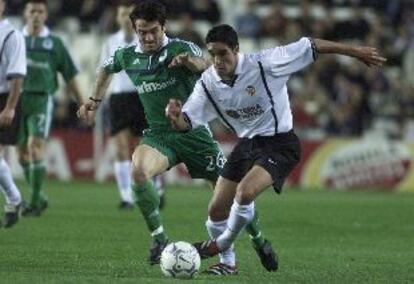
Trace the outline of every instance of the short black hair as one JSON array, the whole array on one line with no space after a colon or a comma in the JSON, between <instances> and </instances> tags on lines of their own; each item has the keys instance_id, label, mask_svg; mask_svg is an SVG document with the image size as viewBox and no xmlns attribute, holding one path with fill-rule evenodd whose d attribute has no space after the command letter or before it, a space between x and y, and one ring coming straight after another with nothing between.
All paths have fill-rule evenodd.
<instances>
[{"instance_id":1,"label":"short black hair","mask_svg":"<svg viewBox=\"0 0 414 284\"><path fill-rule=\"evenodd\" d=\"M138 3L137 2L136 0L119 0L119 2L117 4L118 7L129 7L134 6Z\"/></svg>"},{"instance_id":2,"label":"short black hair","mask_svg":"<svg viewBox=\"0 0 414 284\"><path fill-rule=\"evenodd\" d=\"M46 0L26 0L25 5L26 3L26 5L30 3L31 4L44 4L47 8L48 6L48 1Z\"/></svg>"},{"instance_id":3,"label":"short black hair","mask_svg":"<svg viewBox=\"0 0 414 284\"><path fill-rule=\"evenodd\" d=\"M220 42L224 43L228 46L233 49L239 46L238 36L236 31L229 25L227 24L224 24L216 26L209 30L206 37L206 44L213 42Z\"/></svg>"},{"instance_id":4,"label":"short black hair","mask_svg":"<svg viewBox=\"0 0 414 284\"><path fill-rule=\"evenodd\" d=\"M158 1L154 0L142 0L144 1L139 1L137 5L131 13L130 18L134 27L135 27L135 21L139 19L143 19L146 21L158 21L163 27L165 23L167 16L166 9L165 5Z\"/></svg>"}]
</instances>

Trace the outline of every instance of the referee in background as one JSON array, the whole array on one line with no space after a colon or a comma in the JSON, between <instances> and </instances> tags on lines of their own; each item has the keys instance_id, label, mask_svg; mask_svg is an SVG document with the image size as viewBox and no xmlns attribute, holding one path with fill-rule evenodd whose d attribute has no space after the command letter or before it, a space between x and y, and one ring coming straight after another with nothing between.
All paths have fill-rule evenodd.
<instances>
[{"instance_id":1,"label":"referee in background","mask_svg":"<svg viewBox=\"0 0 414 284\"><path fill-rule=\"evenodd\" d=\"M22 199L19 191L13 180L10 169L4 158L4 149L6 145L16 145L20 114L20 107L18 102L21 91L24 78L26 74L26 57L24 37L9 21L3 18L3 14L5 9L5 0L0 0L0 190L4 193L6 201L5 210L5 215L2 224L5 228L11 227L18 221L22 205Z\"/></svg>"}]
</instances>

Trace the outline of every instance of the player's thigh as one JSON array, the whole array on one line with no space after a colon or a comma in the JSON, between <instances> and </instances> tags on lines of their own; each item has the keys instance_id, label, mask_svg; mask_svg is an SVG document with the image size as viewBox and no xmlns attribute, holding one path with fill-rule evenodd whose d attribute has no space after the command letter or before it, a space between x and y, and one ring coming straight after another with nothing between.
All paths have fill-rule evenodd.
<instances>
[{"instance_id":1,"label":"player's thigh","mask_svg":"<svg viewBox=\"0 0 414 284\"><path fill-rule=\"evenodd\" d=\"M213 196L209 203L208 214L212 221L221 221L227 219L230 211L231 206L235 197L236 190L238 183L232 181L222 177L219 177L214 190Z\"/></svg>"},{"instance_id":2,"label":"player's thigh","mask_svg":"<svg viewBox=\"0 0 414 284\"><path fill-rule=\"evenodd\" d=\"M180 134L177 138L174 147L180 160L184 162L192 178L202 178L214 182L216 181L222 168L226 161L225 157L217 142L213 140L211 134L204 128L199 128L184 134Z\"/></svg>"},{"instance_id":3,"label":"player's thigh","mask_svg":"<svg viewBox=\"0 0 414 284\"><path fill-rule=\"evenodd\" d=\"M112 136L112 140L115 146L116 152L116 156L117 160L121 161L122 160L129 160L130 156L129 143L131 137L129 129L123 129Z\"/></svg>"},{"instance_id":4,"label":"player's thigh","mask_svg":"<svg viewBox=\"0 0 414 284\"><path fill-rule=\"evenodd\" d=\"M142 179L146 180L164 172L169 168L169 162L168 157L159 151L157 149L145 144L140 144L142 145L137 146L133 154L132 159L133 176L136 182Z\"/></svg>"},{"instance_id":5,"label":"player's thigh","mask_svg":"<svg viewBox=\"0 0 414 284\"><path fill-rule=\"evenodd\" d=\"M237 187L235 199L240 204L248 204L255 200L255 199L259 194L274 183L273 179L269 172L262 167L258 165L254 165L247 173L240 182Z\"/></svg>"}]
</instances>

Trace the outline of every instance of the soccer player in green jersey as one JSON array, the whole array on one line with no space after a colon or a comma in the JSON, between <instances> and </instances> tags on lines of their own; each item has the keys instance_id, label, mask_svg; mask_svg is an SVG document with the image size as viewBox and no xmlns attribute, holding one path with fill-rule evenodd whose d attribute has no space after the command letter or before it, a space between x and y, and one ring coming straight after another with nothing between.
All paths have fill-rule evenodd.
<instances>
[{"instance_id":1,"label":"soccer player in green jersey","mask_svg":"<svg viewBox=\"0 0 414 284\"><path fill-rule=\"evenodd\" d=\"M31 193L31 199L29 204L23 211L23 216L40 216L41 212L47 208L48 202L42 191L42 185L47 173L45 165L43 161L46 143L51 125L53 105L53 95L58 87L58 72L62 75L69 88L75 96L78 103L82 103L82 97L76 79L78 71L61 39L51 33L45 24L48 16L47 0L28 0L24 12L26 23L23 32L25 37L27 56L27 75L23 87L23 93L21 97L22 109L22 117L19 135L19 147L20 161L24 171L25 178L29 185Z\"/></svg>"},{"instance_id":2,"label":"soccer player in green jersey","mask_svg":"<svg viewBox=\"0 0 414 284\"><path fill-rule=\"evenodd\" d=\"M159 198L151 182L151 178L164 172L182 162L186 165L190 175L194 178L203 178L215 183L219 172L225 162L225 158L220 150L218 145L212 138L210 131L204 126L199 127L185 133L180 133L172 127L170 122L165 116L165 108L171 98L179 98L185 103L202 71L206 69L208 65L202 57L202 51L194 43L168 38L165 34L165 26L166 16L165 7L157 1L145 0L139 2L130 17L138 37L138 41L136 45L118 49L115 53L98 72L94 90L88 102L79 109L78 116L86 120L92 119L94 113L102 99L111 80L111 74L125 71L135 86L144 107L146 117L149 127L144 133L140 143L135 149L132 159L132 174L137 203L143 215L154 242L150 250L149 263L154 264L159 262L161 253L169 241L164 230L159 212ZM270 258L274 257L273 251L267 247L263 249L264 240L258 227L257 218L247 226L247 230L252 237L258 253ZM237 273L234 250L231 248L220 256L220 263L226 268L215 274L233 274ZM210 233L226 224L222 223L207 222L207 227Z\"/></svg>"}]
</instances>

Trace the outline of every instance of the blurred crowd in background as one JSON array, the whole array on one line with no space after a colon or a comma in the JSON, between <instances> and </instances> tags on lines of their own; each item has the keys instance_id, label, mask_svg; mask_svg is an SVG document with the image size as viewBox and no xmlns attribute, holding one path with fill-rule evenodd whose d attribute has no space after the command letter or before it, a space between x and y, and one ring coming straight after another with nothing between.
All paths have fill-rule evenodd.
<instances>
[{"instance_id":1,"label":"blurred crowd in background","mask_svg":"<svg viewBox=\"0 0 414 284\"><path fill-rule=\"evenodd\" d=\"M239 33L242 52L249 52L284 44L297 40L302 36L306 36L373 46L378 48L381 54L389 59L384 69L370 69L357 61L338 56L321 56L314 65L291 79L289 85L295 124L295 128L300 135L312 138L318 138L330 136L360 136L368 132L382 133L390 137L414 140L414 1L406 0L381 1L371 0L330 0L310 1L288 0L282 1L260 0L164 0L169 8L170 20L168 26L169 34L193 41L203 47L204 37L209 28L218 23L228 23L234 26ZM116 30L115 16L117 0L83 0L57 1L49 0L50 18L48 24L59 34L67 37L71 52L80 64L81 72L85 72L83 84L85 92L90 91L98 61L99 49L107 36ZM63 97L59 97L54 127L79 127L75 115L76 105ZM8 14L15 16L16 21L20 18L25 0L14 0L8 2ZM94 45L90 48L84 49L86 44ZM76 44L76 39L82 39L82 43Z\"/></svg>"}]
</instances>

